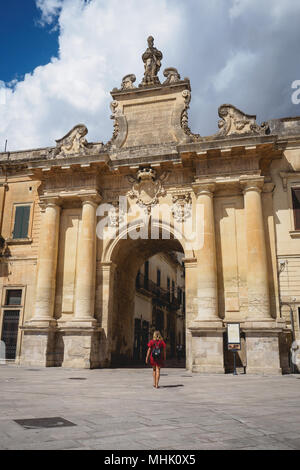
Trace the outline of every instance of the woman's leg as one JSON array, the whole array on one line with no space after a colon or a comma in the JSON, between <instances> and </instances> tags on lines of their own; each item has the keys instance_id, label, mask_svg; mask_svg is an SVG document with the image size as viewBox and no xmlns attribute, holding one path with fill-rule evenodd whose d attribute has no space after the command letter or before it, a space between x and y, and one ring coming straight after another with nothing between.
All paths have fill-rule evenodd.
<instances>
[{"instance_id":1,"label":"woman's leg","mask_svg":"<svg viewBox=\"0 0 300 470\"><path fill-rule=\"evenodd\" d=\"M153 387L156 387L156 366L153 366Z\"/></svg>"},{"instance_id":2,"label":"woman's leg","mask_svg":"<svg viewBox=\"0 0 300 470\"><path fill-rule=\"evenodd\" d=\"M158 387L160 376L160 367L158 366L156 366L156 378L155 385L157 389Z\"/></svg>"}]
</instances>

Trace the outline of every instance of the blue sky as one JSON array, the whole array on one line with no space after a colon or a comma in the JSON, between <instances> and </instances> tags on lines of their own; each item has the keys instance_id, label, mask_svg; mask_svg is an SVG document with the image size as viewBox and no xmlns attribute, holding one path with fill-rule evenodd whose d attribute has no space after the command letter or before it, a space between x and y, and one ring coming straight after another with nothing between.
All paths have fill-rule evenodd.
<instances>
[{"instance_id":1,"label":"blue sky","mask_svg":"<svg viewBox=\"0 0 300 470\"><path fill-rule=\"evenodd\" d=\"M6 82L9 82L16 79L20 80L24 78L25 73L32 72L38 65L46 65L50 60L52 56L57 56L58 50L58 40L59 32L50 25L41 26L39 23L41 18L41 11L37 8L35 0L10 0L1 2L0 40L2 45L1 52L1 58L0 79Z\"/></svg>"},{"instance_id":2,"label":"blue sky","mask_svg":"<svg viewBox=\"0 0 300 470\"><path fill-rule=\"evenodd\" d=\"M257 115L257 123L274 118L300 115L300 105L293 105L291 84L300 78L300 26L300 0L182 0L72 0L2 0L1 5L0 41L2 46L0 72L0 153L8 139L8 151L50 146L55 146L55 140L61 138L76 124L84 123L89 131L87 138L90 142L106 142L111 138L113 127L109 105L111 101L110 90L120 86L123 76L133 72L140 84L143 74L142 54L147 46L147 37L151 34L155 40L155 46L164 53L159 77L163 80L163 69L176 66L182 77L190 77L192 94L189 112L189 126L193 132L207 137L218 130L218 107L224 103L231 103L246 113Z\"/></svg>"}]
</instances>

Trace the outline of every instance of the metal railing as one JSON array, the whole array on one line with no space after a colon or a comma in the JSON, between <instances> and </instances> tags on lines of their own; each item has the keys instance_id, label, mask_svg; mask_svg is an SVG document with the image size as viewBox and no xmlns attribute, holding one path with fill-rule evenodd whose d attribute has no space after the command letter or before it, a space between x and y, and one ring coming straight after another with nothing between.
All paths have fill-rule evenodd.
<instances>
[{"instance_id":1,"label":"metal railing","mask_svg":"<svg viewBox=\"0 0 300 470\"><path fill-rule=\"evenodd\" d=\"M138 272L136 279L136 289L139 291L151 296L156 301L167 306L172 309L177 310L182 306L175 294L172 290L169 291L159 286L147 277L142 274L143 273Z\"/></svg>"}]
</instances>

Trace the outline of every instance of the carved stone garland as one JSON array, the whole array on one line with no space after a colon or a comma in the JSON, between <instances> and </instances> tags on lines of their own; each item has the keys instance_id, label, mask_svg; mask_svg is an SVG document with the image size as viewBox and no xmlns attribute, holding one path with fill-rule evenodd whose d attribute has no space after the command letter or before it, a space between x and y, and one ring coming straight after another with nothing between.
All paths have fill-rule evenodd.
<instances>
[{"instance_id":1,"label":"carved stone garland","mask_svg":"<svg viewBox=\"0 0 300 470\"><path fill-rule=\"evenodd\" d=\"M181 223L186 221L187 219L191 217L192 209L192 201L190 192L186 192L181 194L176 194L172 196L172 200L173 204L171 209L173 216L176 221Z\"/></svg>"}]
</instances>

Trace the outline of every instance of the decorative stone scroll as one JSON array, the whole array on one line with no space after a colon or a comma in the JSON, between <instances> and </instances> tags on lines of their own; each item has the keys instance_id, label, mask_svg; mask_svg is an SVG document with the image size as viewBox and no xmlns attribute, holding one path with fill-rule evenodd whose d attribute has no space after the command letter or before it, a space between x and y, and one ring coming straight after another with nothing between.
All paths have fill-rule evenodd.
<instances>
[{"instance_id":1,"label":"decorative stone scroll","mask_svg":"<svg viewBox=\"0 0 300 470\"><path fill-rule=\"evenodd\" d=\"M238 135L249 134L265 135L268 130L268 124L264 122L259 126L256 122L256 115L248 115L244 113L234 106L229 104L224 104L219 107L218 114L222 119L218 122L219 132L215 135L220 136Z\"/></svg>"},{"instance_id":2,"label":"decorative stone scroll","mask_svg":"<svg viewBox=\"0 0 300 470\"><path fill-rule=\"evenodd\" d=\"M181 115L181 126L186 135L188 135L192 140L193 141L197 141L201 140L201 135L192 133L189 127L188 122L188 114L189 104L191 100L191 94L189 90L183 90L182 95L184 99L185 105Z\"/></svg>"},{"instance_id":3,"label":"decorative stone scroll","mask_svg":"<svg viewBox=\"0 0 300 470\"><path fill-rule=\"evenodd\" d=\"M170 67L164 70L163 74L166 78L166 79L163 83L163 85L168 85L179 82L181 77L176 68Z\"/></svg>"},{"instance_id":4,"label":"decorative stone scroll","mask_svg":"<svg viewBox=\"0 0 300 470\"><path fill-rule=\"evenodd\" d=\"M174 219L178 222L184 222L189 218L191 217L192 209L192 203L191 194L188 192L183 192L185 193L175 194L172 196L172 200L173 204L171 209Z\"/></svg>"},{"instance_id":5,"label":"decorative stone scroll","mask_svg":"<svg viewBox=\"0 0 300 470\"><path fill-rule=\"evenodd\" d=\"M133 74L129 74L125 76L124 76L122 80L121 89L122 90L128 90L137 88L132 84L136 81L136 76Z\"/></svg>"},{"instance_id":6,"label":"decorative stone scroll","mask_svg":"<svg viewBox=\"0 0 300 470\"><path fill-rule=\"evenodd\" d=\"M71 129L65 136L60 139L56 140L56 147L49 150L47 154L47 158L64 158L70 156L81 156L93 152L97 152L103 149L103 143L101 142L94 144L88 143L85 137L88 132L88 130L86 126L82 124L78 124Z\"/></svg>"},{"instance_id":7,"label":"decorative stone scroll","mask_svg":"<svg viewBox=\"0 0 300 470\"><path fill-rule=\"evenodd\" d=\"M106 148L109 148L115 145L121 145L126 135L127 131L127 126L126 119L122 111L122 108L120 104L117 100L111 101L110 108L113 114L109 117L114 120L113 129L113 133L112 137L108 143L106 144Z\"/></svg>"},{"instance_id":8,"label":"decorative stone scroll","mask_svg":"<svg viewBox=\"0 0 300 470\"><path fill-rule=\"evenodd\" d=\"M136 177L129 175L127 176L128 180L132 185L132 189L127 193L128 197L137 199L137 204L145 209L149 213L151 212L151 208L157 204L159 196L165 196L166 192L161 183L167 178L168 174L169 173L165 172L159 177L157 177L156 171L151 168L147 167L148 168L142 168L137 171Z\"/></svg>"},{"instance_id":9,"label":"decorative stone scroll","mask_svg":"<svg viewBox=\"0 0 300 470\"><path fill-rule=\"evenodd\" d=\"M57 145L56 150L56 154L59 156L66 156L76 154L80 154L84 153L88 145L87 141L84 136L89 132L86 126L82 124L78 124L71 129L63 138L56 140Z\"/></svg>"}]
</instances>

